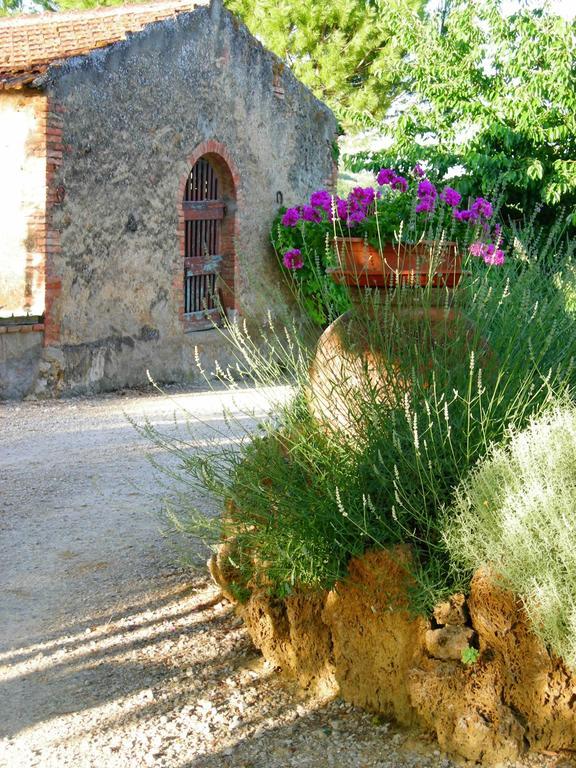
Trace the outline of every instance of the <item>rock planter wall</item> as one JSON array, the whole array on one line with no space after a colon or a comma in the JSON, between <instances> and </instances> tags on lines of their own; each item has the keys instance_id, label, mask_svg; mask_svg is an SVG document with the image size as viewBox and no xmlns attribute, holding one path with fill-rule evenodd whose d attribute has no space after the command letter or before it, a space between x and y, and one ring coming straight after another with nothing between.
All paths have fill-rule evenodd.
<instances>
[{"instance_id":1,"label":"rock planter wall","mask_svg":"<svg viewBox=\"0 0 576 768\"><path fill-rule=\"evenodd\" d=\"M325 593L300 593L283 600L270 598L263 589L255 590L245 604L236 604L254 643L266 658L305 687L338 693L348 701L405 724L419 726L435 733L442 750L485 764L515 759L525 751L572 749L576 747L576 678L558 658L553 658L529 630L522 609L511 594L501 588L487 571L476 572L467 601L459 594L437 607L431 620L411 616L407 609L406 549L399 548L392 552L372 552L350 562L349 579ZM227 587L222 558L214 558L210 568L219 585ZM479 649L479 660L467 666L461 662L461 650L471 645Z\"/></svg>"}]
</instances>

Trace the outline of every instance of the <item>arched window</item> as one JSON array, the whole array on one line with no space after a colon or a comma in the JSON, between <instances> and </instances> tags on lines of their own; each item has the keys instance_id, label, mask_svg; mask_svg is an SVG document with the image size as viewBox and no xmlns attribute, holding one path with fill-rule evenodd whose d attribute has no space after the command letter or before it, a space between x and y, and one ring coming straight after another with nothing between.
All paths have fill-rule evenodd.
<instances>
[{"instance_id":1,"label":"arched window","mask_svg":"<svg viewBox=\"0 0 576 768\"><path fill-rule=\"evenodd\" d=\"M220 289L220 279L223 259L222 248L222 224L227 210L221 195L221 183L215 168L206 157L201 157L191 169L186 182L183 200L184 238L184 320L198 329L218 324L221 320L222 297Z\"/></svg>"}]
</instances>

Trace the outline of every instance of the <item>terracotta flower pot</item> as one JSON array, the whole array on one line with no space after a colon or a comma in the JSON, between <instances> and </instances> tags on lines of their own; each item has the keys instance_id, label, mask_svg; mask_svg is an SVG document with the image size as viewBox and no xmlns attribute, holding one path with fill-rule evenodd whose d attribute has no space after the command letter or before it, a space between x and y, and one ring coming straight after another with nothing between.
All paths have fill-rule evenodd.
<instances>
[{"instance_id":1,"label":"terracotta flower pot","mask_svg":"<svg viewBox=\"0 0 576 768\"><path fill-rule=\"evenodd\" d=\"M412 245L398 244L385 244L381 252L369 244L362 238L351 237L347 238L335 238L334 242L340 267L328 270L335 282L362 287L388 287L400 283L424 286L429 284L435 287L453 287L458 284L462 275L461 258L456 243L449 242L440 245L434 242L423 242Z\"/></svg>"}]
</instances>

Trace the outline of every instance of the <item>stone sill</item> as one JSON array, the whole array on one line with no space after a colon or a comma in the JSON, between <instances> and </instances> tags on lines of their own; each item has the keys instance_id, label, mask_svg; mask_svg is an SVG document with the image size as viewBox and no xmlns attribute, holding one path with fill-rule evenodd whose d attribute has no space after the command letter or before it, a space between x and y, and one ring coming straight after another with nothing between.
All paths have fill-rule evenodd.
<instances>
[{"instance_id":1,"label":"stone sill","mask_svg":"<svg viewBox=\"0 0 576 768\"><path fill-rule=\"evenodd\" d=\"M24 323L20 324L11 322L10 324L0 324L0 334L9 333L21 333L40 332L44 332L45 328L45 323Z\"/></svg>"}]
</instances>

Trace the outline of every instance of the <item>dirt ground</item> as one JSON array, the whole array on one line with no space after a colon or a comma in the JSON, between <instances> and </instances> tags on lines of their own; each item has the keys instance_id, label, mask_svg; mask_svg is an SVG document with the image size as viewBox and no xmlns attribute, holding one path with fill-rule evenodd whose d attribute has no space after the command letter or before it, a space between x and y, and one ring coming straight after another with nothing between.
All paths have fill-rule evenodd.
<instances>
[{"instance_id":1,"label":"dirt ground","mask_svg":"<svg viewBox=\"0 0 576 768\"><path fill-rule=\"evenodd\" d=\"M129 423L127 415L142 424L145 419L170 433L186 434L184 408L194 415L187 439L204 442L216 427L227 442L222 405L237 413L247 428L268 409L269 393L243 390L233 396L226 392L176 391L169 396L135 393L60 401L0 404L3 447L0 456L0 767L5 768L125 767L154 766L172 768L287 768L294 766L349 768L448 768L455 764L439 752L431 739L410 735L341 702L314 700L296 692L261 661L229 604L222 600L203 572L179 566L174 549L162 534L159 513L165 491L145 454L164 459ZM521 766L567 766L566 757L551 755L528 759Z\"/></svg>"}]
</instances>

